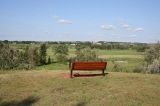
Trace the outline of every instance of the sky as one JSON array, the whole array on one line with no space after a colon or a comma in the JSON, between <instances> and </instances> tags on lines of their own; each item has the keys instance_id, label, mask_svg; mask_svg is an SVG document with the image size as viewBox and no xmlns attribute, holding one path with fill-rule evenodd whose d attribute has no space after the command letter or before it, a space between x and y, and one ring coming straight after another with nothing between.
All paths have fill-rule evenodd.
<instances>
[{"instance_id":1,"label":"sky","mask_svg":"<svg viewBox=\"0 0 160 106\"><path fill-rule=\"evenodd\" d=\"M23 41L21 40L29 41L27 40L36 41L99 41L134 42L156 42L160 40L160 0L0 0L0 40L18 40Z\"/></svg>"}]
</instances>

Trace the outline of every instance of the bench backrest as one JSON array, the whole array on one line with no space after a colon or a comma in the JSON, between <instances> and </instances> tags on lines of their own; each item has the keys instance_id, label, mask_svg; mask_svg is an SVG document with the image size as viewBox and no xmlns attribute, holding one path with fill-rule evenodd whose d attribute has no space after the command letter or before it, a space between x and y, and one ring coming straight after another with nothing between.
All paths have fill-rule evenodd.
<instances>
[{"instance_id":1,"label":"bench backrest","mask_svg":"<svg viewBox=\"0 0 160 106\"><path fill-rule=\"evenodd\" d=\"M71 65L71 69L74 70L105 70L106 68L107 62L73 62Z\"/></svg>"}]
</instances>

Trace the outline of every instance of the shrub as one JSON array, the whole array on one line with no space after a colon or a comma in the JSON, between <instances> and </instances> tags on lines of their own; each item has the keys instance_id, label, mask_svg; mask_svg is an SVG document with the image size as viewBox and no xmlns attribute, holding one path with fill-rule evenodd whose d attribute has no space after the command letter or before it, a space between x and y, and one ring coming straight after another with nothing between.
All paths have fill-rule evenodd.
<instances>
[{"instance_id":1,"label":"shrub","mask_svg":"<svg viewBox=\"0 0 160 106\"><path fill-rule=\"evenodd\" d=\"M160 73L160 59L154 59L153 63L149 65L148 64L147 73L152 73L150 74L156 73Z\"/></svg>"},{"instance_id":2,"label":"shrub","mask_svg":"<svg viewBox=\"0 0 160 106\"><path fill-rule=\"evenodd\" d=\"M54 52L54 53L56 57L57 61L62 62L63 62L67 60L68 52L68 46L64 44L60 44L56 46L55 45Z\"/></svg>"},{"instance_id":3,"label":"shrub","mask_svg":"<svg viewBox=\"0 0 160 106\"><path fill-rule=\"evenodd\" d=\"M51 64L51 59L49 55L47 64Z\"/></svg>"},{"instance_id":4,"label":"shrub","mask_svg":"<svg viewBox=\"0 0 160 106\"><path fill-rule=\"evenodd\" d=\"M145 62L146 60L147 64L151 64L155 58L156 60L157 56L158 58L157 51L154 47L152 47L146 51L145 56Z\"/></svg>"},{"instance_id":5,"label":"shrub","mask_svg":"<svg viewBox=\"0 0 160 106\"><path fill-rule=\"evenodd\" d=\"M123 70L123 68L121 64L120 63L116 63L116 61L113 65L113 67L112 71L118 72L122 72Z\"/></svg>"},{"instance_id":6,"label":"shrub","mask_svg":"<svg viewBox=\"0 0 160 106\"><path fill-rule=\"evenodd\" d=\"M83 44L79 43L81 44L76 44L75 47L76 51L80 51L82 49L86 48L87 46Z\"/></svg>"},{"instance_id":7,"label":"shrub","mask_svg":"<svg viewBox=\"0 0 160 106\"><path fill-rule=\"evenodd\" d=\"M138 66L134 68L133 71L135 73L140 73L144 71L144 68L142 66Z\"/></svg>"},{"instance_id":8,"label":"shrub","mask_svg":"<svg viewBox=\"0 0 160 106\"><path fill-rule=\"evenodd\" d=\"M18 60L18 51L15 49L10 47L9 44L2 44L1 42L0 47L0 68L3 69L7 70L10 69L14 69L12 68L17 67L18 63L17 64Z\"/></svg>"},{"instance_id":9,"label":"shrub","mask_svg":"<svg viewBox=\"0 0 160 106\"><path fill-rule=\"evenodd\" d=\"M37 64L37 58L39 57L35 57L38 55L37 52L38 54L37 50L39 49L33 47L29 47L29 46L25 48L27 49L20 51L15 48L12 48L8 45L10 44L0 44L0 69L3 70L19 69L30 69L34 68Z\"/></svg>"},{"instance_id":10,"label":"shrub","mask_svg":"<svg viewBox=\"0 0 160 106\"><path fill-rule=\"evenodd\" d=\"M27 70L35 68L35 66L39 64L39 61L38 48L31 46L27 46L24 51L22 51L16 54L18 55L17 59L18 57L18 66L14 68L17 69L26 69Z\"/></svg>"},{"instance_id":11,"label":"shrub","mask_svg":"<svg viewBox=\"0 0 160 106\"><path fill-rule=\"evenodd\" d=\"M145 61L148 63L146 64L151 64L152 63L154 59L158 59L160 56L160 44L158 41L158 43L154 45L151 47L149 47L151 48L147 50L145 54Z\"/></svg>"},{"instance_id":12,"label":"shrub","mask_svg":"<svg viewBox=\"0 0 160 106\"><path fill-rule=\"evenodd\" d=\"M139 52L146 52L144 51L149 48L148 47L147 45L139 45L138 47L137 45L136 51Z\"/></svg>"},{"instance_id":13,"label":"shrub","mask_svg":"<svg viewBox=\"0 0 160 106\"><path fill-rule=\"evenodd\" d=\"M80 51L77 51L76 56L76 60L81 61L95 61L99 60L98 57L99 56L95 53L97 52L95 51L90 48L83 48L85 49L81 49Z\"/></svg>"},{"instance_id":14,"label":"shrub","mask_svg":"<svg viewBox=\"0 0 160 106\"><path fill-rule=\"evenodd\" d=\"M147 64L146 73L160 73L160 44L158 41L158 43L154 45L149 49L147 50L145 56L145 60Z\"/></svg>"},{"instance_id":15,"label":"shrub","mask_svg":"<svg viewBox=\"0 0 160 106\"><path fill-rule=\"evenodd\" d=\"M40 49L40 64L42 65L46 64L46 60L47 52L46 54L47 48L46 44L41 44Z\"/></svg>"}]
</instances>

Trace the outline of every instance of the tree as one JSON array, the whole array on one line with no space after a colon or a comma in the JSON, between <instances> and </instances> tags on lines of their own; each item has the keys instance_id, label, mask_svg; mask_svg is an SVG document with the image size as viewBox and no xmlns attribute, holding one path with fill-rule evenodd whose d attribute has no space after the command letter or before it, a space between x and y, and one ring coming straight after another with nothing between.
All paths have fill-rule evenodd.
<instances>
[{"instance_id":1,"label":"tree","mask_svg":"<svg viewBox=\"0 0 160 106\"><path fill-rule=\"evenodd\" d=\"M15 69L19 66L19 54L20 54L19 50L15 49L17 48L12 48L8 45L10 44L5 44L1 43L0 46L0 69L6 70Z\"/></svg>"},{"instance_id":2,"label":"tree","mask_svg":"<svg viewBox=\"0 0 160 106\"><path fill-rule=\"evenodd\" d=\"M59 45L55 46L54 51L54 53L56 57L57 61L62 62L63 62L67 60L68 50L68 46L64 44L57 44Z\"/></svg>"},{"instance_id":3,"label":"tree","mask_svg":"<svg viewBox=\"0 0 160 106\"><path fill-rule=\"evenodd\" d=\"M83 48L85 49L81 49L78 53L77 51L76 58L77 60L82 61L97 61L98 59L98 55L97 57L96 51L95 51L90 48Z\"/></svg>"},{"instance_id":4,"label":"tree","mask_svg":"<svg viewBox=\"0 0 160 106\"><path fill-rule=\"evenodd\" d=\"M150 49L149 48L147 44L138 44L135 49L136 49L137 52L145 52L146 49Z\"/></svg>"},{"instance_id":5,"label":"tree","mask_svg":"<svg viewBox=\"0 0 160 106\"><path fill-rule=\"evenodd\" d=\"M51 64L51 59L49 55L48 59L47 64Z\"/></svg>"},{"instance_id":6,"label":"tree","mask_svg":"<svg viewBox=\"0 0 160 106\"><path fill-rule=\"evenodd\" d=\"M149 49L146 51L145 56L145 60L147 64L147 69L145 70L149 73L160 73L160 44L158 41L158 43L154 45Z\"/></svg>"},{"instance_id":7,"label":"tree","mask_svg":"<svg viewBox=\"0 0 160 106\"><path fill-rule=\"evenodd\" d=\"M19 58L18 56L19 60L19 66L16 68L21 69L26 69L26 70L35 68L35 65L36 67L39 63L39 59L38 48L30 45L31 46L27 46L24 51L23 51L19 53Z\"/></svg>"},{"instance_id":8,"label":"tree","mask_svg":"<svg viewBox=\"0 0 160 106\"><path fill-rule=\"evenodd\" d=\"M75 45L75 47L76 51L80 51L82 49L86 48L86 45L82 44L83 43L79 43Z\"/></svg>"},{"instance_id":9,"label":"tree","mask_svg":"<svg viewBox=\"0 0 160 106\"><path fill-rule=\"evenodd\" d=\"M41 44L40 47L40 56L39 54L40 58L40 64L42 65L46 64L46 59L47 53L46 55L47 48L46 44Z\"/></svg>"},{"instance_id":10,"label":"tree","mask_svg":"<svg viewBox=\"0 0 160 106\"><path fill-rule=\"evenodd\" d=\"M39 57L38 56L38 48L35 47L30 45L31 46L27 46L25 49L21 50L18 50L18 49L14 47L10 47L9 42L8 44L4 43L1 43L0 46L0 69L3 70L20 69L24 69L29 70L27 69L32 69L38 64L37 62Z\"/></svg>"},{"instance_id":11,"label":"tree","mask_svg":"<svg viewBox=\"0 0 160 106\"><path fill-rule=\"evenodd\" d=\"M149 48L150 49L146 50L145 55L145 61L148 63L146 64L151 64L154 60L155 59L159 59L160 57L160 42L157 43Z\"/></svg>"},{"instance_id":12,"label":"tree","mask_svg":"<svg viewBox=\"0 0 160 106\"><path fill-rule=\"evenodd\" d=\"M38 65L40 64L40 58L39 60L40 55L39 57L39 53L38 49L39 51L38 47L34 47L33 52L33 60L37 66Z\"/></svg>"}]
</instances>

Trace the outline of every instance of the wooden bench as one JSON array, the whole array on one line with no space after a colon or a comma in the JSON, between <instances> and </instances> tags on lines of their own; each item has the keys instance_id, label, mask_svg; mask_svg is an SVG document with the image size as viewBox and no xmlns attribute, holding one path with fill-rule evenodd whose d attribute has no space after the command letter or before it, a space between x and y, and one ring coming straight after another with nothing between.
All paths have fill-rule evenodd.
<instances>
[{"instance_id":1,"label":"wooden bench","mask_svg":"<svg viewBox=\"0 0 160 106\"><path fill-rule=\"evenodd\" d=\"M102 75L105 75L104 70L106 69L107 63L108 62L70 62L69 66L70 70L70 76L72 79L72 75L74 70L81 71L85 71L88 70L86 71L98 70L102 71Z\"/></svg>"}]
</instances>

